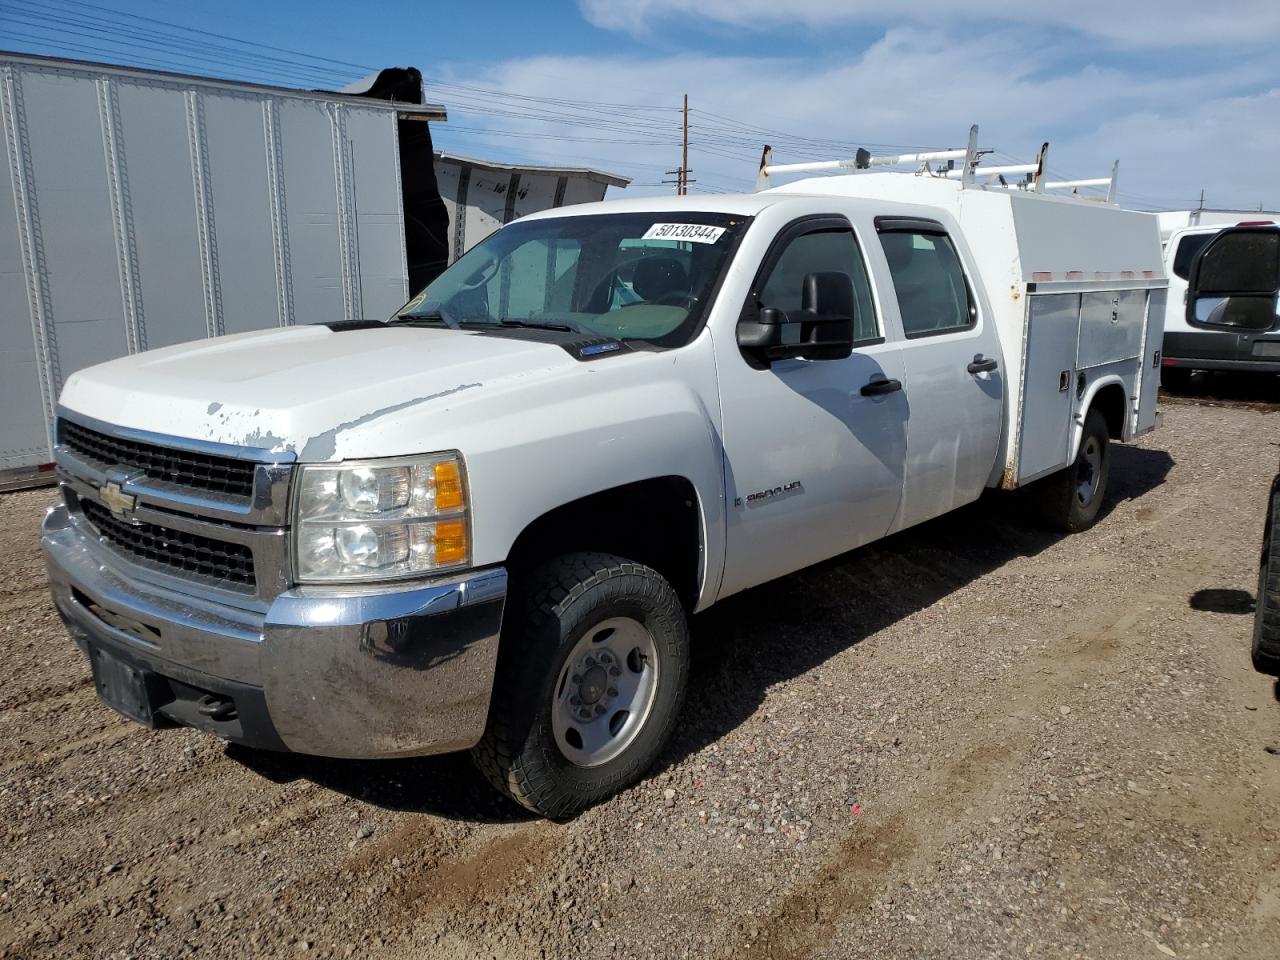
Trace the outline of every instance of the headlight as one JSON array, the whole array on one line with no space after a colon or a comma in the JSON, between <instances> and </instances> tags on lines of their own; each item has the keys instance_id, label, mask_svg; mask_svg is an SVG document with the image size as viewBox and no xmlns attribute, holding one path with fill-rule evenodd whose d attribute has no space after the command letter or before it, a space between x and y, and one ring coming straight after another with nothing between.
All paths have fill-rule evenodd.
<instances>
[{"instance_id":1,"label":"headlight","mask_svg":"<svg viewBox=\"0 0 1280 960\"><path fill-rule=\"evenodd\" d=\"M298 582L323 582L392 579L467 566L470 554L465 477L461 456L454 452L419 457L347 462L335 465L301 465L295 478L293 542L294 572Z\"/></svg>"}]
</instances>

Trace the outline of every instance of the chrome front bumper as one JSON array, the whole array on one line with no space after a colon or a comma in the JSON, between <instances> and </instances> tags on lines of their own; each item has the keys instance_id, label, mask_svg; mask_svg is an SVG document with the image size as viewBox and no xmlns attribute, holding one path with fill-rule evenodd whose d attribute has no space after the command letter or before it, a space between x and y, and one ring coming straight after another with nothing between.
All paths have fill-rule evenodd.
<instances>
[{"instance_id":1,"label":"chrome front bumper","mask_svg":"<svg viewBox=\"0 0 1280 960\"><path fill-rule=\"evenodd\" d=\"M92 657L105 652L146 676L158 720L196 726L247 745L333 757L366 758L420 755L468 748L480 740L487 718L507 582L504 568L490 568L451 578L365 588L296 587L273 598L264 612L187 594L131 575L127 566L103 551L80 527L63 504L46 514L42 539L54 601L73 638Z\"/></svg>"}]
</instances>

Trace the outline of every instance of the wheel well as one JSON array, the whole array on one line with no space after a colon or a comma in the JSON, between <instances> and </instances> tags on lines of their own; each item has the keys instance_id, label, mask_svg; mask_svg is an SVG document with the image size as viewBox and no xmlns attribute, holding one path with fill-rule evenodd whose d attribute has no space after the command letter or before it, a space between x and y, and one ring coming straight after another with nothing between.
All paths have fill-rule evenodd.
<instances>
[{"instance_id":1,"label":"wheel well","mask_svg":"<svg viewBox=\"0 0 1280 960\"><path fill-rule=\"evenodd\" d=\"M515 576L538 562L574 552L595 551L612 554L647 565L666 577L687 609L692 610L698 600L701 570L701 525L696 492L691 482L682 477L668 476L641 481L605 490L555 508L530 523L517 538L508 557L508 566Z\"/></svg>"},{"instance_id":2,"label":"wheel well","mask_svg":"<svg viewBox=\"0 0 1280 960\"><path fill-rule=\"evenodd\" d=\"M1090 409L1096 409L1104 418L1107 424L1109 438L1118 440L1123 438L1126 407L1126 395L1124 389L1120 384L1112 383L1101 388L1092 399Z\"/></svg>"}]
</instances>

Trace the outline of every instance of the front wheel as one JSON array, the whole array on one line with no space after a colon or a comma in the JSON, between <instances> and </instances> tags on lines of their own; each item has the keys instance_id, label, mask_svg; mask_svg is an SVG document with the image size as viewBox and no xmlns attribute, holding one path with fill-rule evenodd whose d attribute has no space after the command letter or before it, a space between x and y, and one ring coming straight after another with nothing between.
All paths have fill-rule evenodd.
<instances>
[{"instance_id":1,"label":"front wheel","mask_svg":"<svg viewBox=\"0 0 1280 960\"><path fill-rule=\"evenodd\" d=\"M552 819L567 818L641 779L669 738L682 704L689 667L689 635L684 611L672 586L652 568L607 554L581 553L562 557L532 572L506 621L487 730L472 754L476 764L493 785L531 811Z\"/></svg>"},{"instance_id":2,"label":"front wheel","mask_svg":"<svg viewBox=\"0 0 1280 960\"><path fill-rule=\"evenodd\" d=\"M1256 602L1255 627L1252 648L1252 661L1255 669L1264 674L1280 677L1280 485L1271 494L1266 523Z\"/></svg>"},{"instance_id":3,"label":"front wheel","mask_svg":"<svg viewBox=\"0 0 1280 960\"><path fill-rule=\"evenodd\" d=\"M1105 418L1097 410L1090 410L1086 417L1076 458L1070 466L1043 481L1039 491L1041 511L1048 526L1062 533L1076 533L1087 529L1095 523L1104 500L1109 476L1110 458L1109 434Z\"/></svg>"}]
</instances>

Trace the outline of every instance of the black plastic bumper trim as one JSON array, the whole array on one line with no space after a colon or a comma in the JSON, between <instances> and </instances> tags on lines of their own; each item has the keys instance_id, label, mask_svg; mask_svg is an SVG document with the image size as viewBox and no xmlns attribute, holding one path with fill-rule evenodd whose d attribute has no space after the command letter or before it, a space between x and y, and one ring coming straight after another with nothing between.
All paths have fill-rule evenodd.
<instances>
[{"instance_id":1,"label":"black plastic bumper trim","mask_svg":"<svg viewBox=\"0 0 1280 960\"><path fill-rule=\"evenodd\" d=\"M225 740L254 748L283 752L290 752L272 722L262 688L209 675L142 652L97 631L87 631L79 621L68 616L58 604L59 615L82 652L90 656L90 648L99 649L147 674L156 715L172 724L196 728L213 734ZM231 703L234 709L208 710L209 699Z\"/></svg>"},{"instance_id":2,"label":"black plastic bumper trim","mask_svg":"<svg viewBox=\"0 0 1280 960\"><path fill-rule=\"evenodd\" d=\"M1276 338L1269 336L1261 337L1222 332L1175 332L1164 334L1162 349L1162 363L1167 366L1205 370L1236 371L1250 371L1260 373L1280 373L1280 357L1259 356L1253 352L1255 342L1270 342Z\"/></svg>"}]
</instances>

